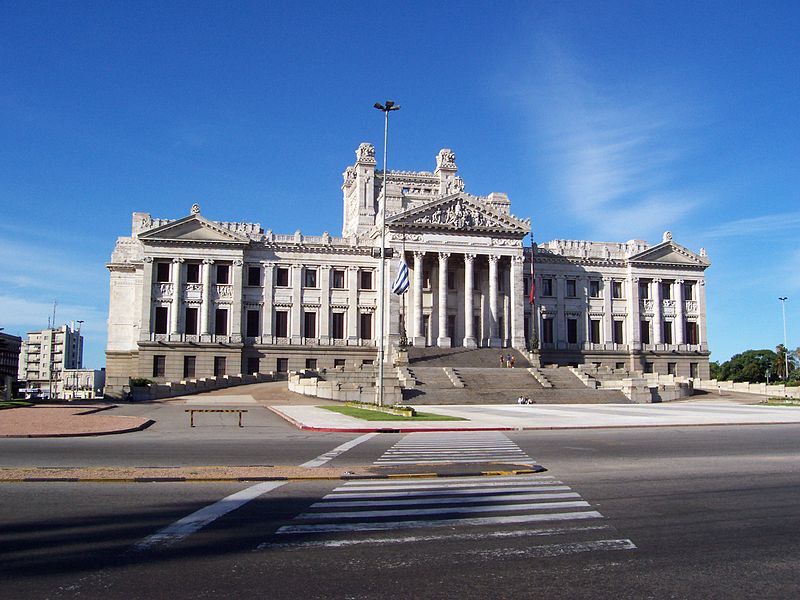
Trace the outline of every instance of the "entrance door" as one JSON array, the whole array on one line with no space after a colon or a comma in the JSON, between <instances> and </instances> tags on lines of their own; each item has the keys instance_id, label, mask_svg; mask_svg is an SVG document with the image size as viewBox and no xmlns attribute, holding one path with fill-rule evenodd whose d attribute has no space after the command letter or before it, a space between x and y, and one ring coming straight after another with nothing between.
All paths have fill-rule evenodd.
<instances>
[{"instance_id":1,"label":"entrance door","mask_svg":"<svg viewBox=\"0 0 800 600\"><path fill-rule=\"evenodd\" d=\"M425 342L426 346L432 346L430 331L430 315L423 315L423 333L425 338Z\"/></svg>"},{"instance_id":2,"label":"entrance door","mask_svg":"<svg viewBox=\"0 0 800 600\"><path fill-rule=\"evenodd\" d=\"M473 335L475 336L477 345L478 347L482 347L484 342L483 331L481 327L481 319L480 315L475 315L473 318Z\"/></svg>"}]
</instances>

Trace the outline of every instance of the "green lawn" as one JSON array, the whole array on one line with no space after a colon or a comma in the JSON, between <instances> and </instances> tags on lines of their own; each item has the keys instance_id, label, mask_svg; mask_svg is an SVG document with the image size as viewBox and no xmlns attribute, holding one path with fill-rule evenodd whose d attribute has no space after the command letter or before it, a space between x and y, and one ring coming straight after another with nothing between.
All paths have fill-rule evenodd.
<instances>
[{"instance_id":1,"label":"green lawn","mask_svg":"<svg viewBox=\"0 0 800 600\"><path fill-rule=\"evenodd\" d=\"M32 405L32 403L24 401L0 401L0 409L23 407Z\"/></svg>"},{"instance_id":2,"label":"green lawn","mask_svg":"<svg viewBox=\"0 0 800 600\"><path fill-rule=\"evenodd\" d=\"M427 413L423 413L417 412L417 416L409 417L354 407L344 406L327 405L318 407L328 410L356 418L368 421L462 421L467 419L456 417Z\"/></svg>"},{"instance_id":3,"label":"green lawn","mask_svg":"<svg viewBox=\"0 0 800 600\"><path fill-rule=\"evenodd\" d=\"M800 407L800 400L794 399L772 398L767 399L767 404L773 406L796 406Z\"/></svg>"}]
</instances>

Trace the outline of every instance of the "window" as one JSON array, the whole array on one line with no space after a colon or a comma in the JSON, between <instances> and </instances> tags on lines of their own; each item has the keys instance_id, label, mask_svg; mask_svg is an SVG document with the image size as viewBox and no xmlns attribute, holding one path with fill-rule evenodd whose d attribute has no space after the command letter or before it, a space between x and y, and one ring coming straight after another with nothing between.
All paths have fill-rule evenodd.
<instances>
[{"instance_id":1,"label":"window","mask_svg":"<svg viewBox=\"0 0 800 600\"><path fill-rule=\"evenodd\" d=\"M623 333L624 321L622 320L613 320L613 342L616 344L624 344L624 337Z\"/></svg>"},{"instance_id":2,"label":"window","mask_svg":"<svg viewBox=\"0 0 800 600\"><path fill-rule=\"evenodd\" d=\"M640 340L642 344L651 344L650 337L650 322L646 320L642 320L640 323Z\"/></svg>"},{"instance_id":3,"label":"window","mask_svg":"<svg viewBox=\"0 0 800 600\"><path fill-rule=\"evenodd\" d=\"M166 355L153 355L153 377L161 378L165 377L165 371Z\"/></svg>"},{"instance_id":4,"label":"window","mask_svg":"<svg viewBox=\"0 0 800 600\"><path fill-rule=\"evenodd\" d=\"M695 345L699 344L698 327L697 322L693 321L687 321L685 331L686 339L686 343L691 345Z\"/></svg>"},{"instance_id":5,"label":"window","mask_svg":"<svg viewBox=\"0 0 800 600\"><path fill-rule=\"evenodd\" d=\"M690 377L693 378L698 378L698 363L692 361L689 365Z\"/></svg>"},{"instance_id":6,"label":"window","mask_svg":"<svg viewBox=\"0 0 800 600\"><path fill-rule=\"evenodd\" d=\"M278 267L276 271L276 286L281 287L289 287L289 267Z\"/></svg>"},{"instance_id":7,"label":"window","mask_svg":"<svg viewBox=\"0 0 800 600\"><path fill-rule=\"evenodd\" d=\"M359 289L364 290L373 290L373 272L370 270L361 270L360 273Z\"/></svg>"},{"instance_id":8,"label":"window","mask_svg":"<svg viewBox=\"0 0 800 600\"><path fill-rule=\"evenodd\" d=\"M645 362L644 365L644 373L653 373L654 371L654 366L652 362Z\"/></svg>"},{"instance_id":9,"label":"window","mask_svg":"<svg viewBox=\"0 0 800 600\"><path fill-rule=\"evenodd\" d=\"M332 287L336 289L345 289L345 271L340 269L334 269L332 272Z\"/></svg>"},{"instance_id":10,"label":"window","mask_svg":"<svg viewBox=\"0 0 800 600\"><path fill-rule=\"evenodd\" d=\"M375 364L373 359L362 359L362 365L365 366L374 366L374 364Z\"/></svg>"},{"instance_id":11,"label":"window","mask_svg":"<svg viewBox=\"0 0 800 600\"><path fill-rule=\"evenodd\" d=\"M260 334L260 310L247 310L246 325L246 336L251 337L258 337Z\"/></svg>"},{"instance_id":12,"label":"window","mask_svg":"<svg viewBox=\"0 0 800 600\"><path fill-rule=\"evenodd\" d=\"M156 282L170 282L170 263L166 262L157 262L156 265Z\"/></svg>"},{"instance_id":13,"label":"window","mask_svg":"<svg viewBox=\"0 0 800 600\"><path fill-rule=\"evenodd\" d=\"M157 334L168 334L168 307L155 307L155 317L154 332Z\"/></svg>"},{"instance_id":14,"label":"window","mask_svg":"<svg viewBox=\"0 0 800 600\"><path fill-rule=\"evenodd\" d=\"M649 299L650 295L649 292L650 288L649 284L649 280L640 280L638 285L639 295L639 299Z\"/></svg>"},{"instance_id":15,"label":"window","mask_svg":"<svg viewBox=\"0 0 800 600\"><path fill-rule=\"evenodd\" d=\"M683 290L684 300L694 300L694 282L688 281L683 284Z\"/></svg>"},{"instance_id":16,"label":"window","mask_svg":"<svg viewBox=\"0 0 800 600\"><path fill-rule=\"evenodd\" d=\"M423 289L427 290L431 288L431 275L430 270L423 270Z\"/></svg>"},{"instance_id":17,"label":"window","mask_svg":"<svg viewBox=\"0 0 800 600\"><path fill-rule=\"evenodd\" d=\"M226 374L226 357L222 356L214 356L214 376L222 376Z\"/></svg>"},{"instance_id":18,"label":"window","mask_svg":"<svg viewBox=\"0 0 800 600\"><path fill-rule=\"evenodd\" d=\"M665 321L663 324L663 342L666 344L673 344L673 325L671 321Z\"/></svg>"},{"instance_id":19,"label":"window","mask_svg":"<svg viewBox=\"0 0 800 600\"><path fill-rule=\"evenodd\" d=\"M617 299L623 299L623 290L622 281L612 281L612 298Z\"/></svg>"},{"instance_id":20,"label":"window","mask_svg":"<svg viewBox=\"0 0 800 600\"><path fill-rule=\"evenodd\" d=\"M252 267L252 266L248 268L248 275L247 286L261 286L261 271L260 267Z\"/></svg>"},{"instance_id":21,"label":"window","mask_svg":"<svg viewBox=\"0 0 800 600\"><path fill-rule=\"evenodd\" d=\"M310 312L304 311L303 316L304 331L303 335L307 338L316 338L316 319L317 315L316 312Z\"/></svg>"},{"instance_id":22,"label":"window","mask_svg":"<svg viewBox=\"0 0 800 600\"><path fill-rule=\"evenodd\" d=\"M280 337L288 337L288 319L289 315L288 311L282 310L278 310L275 314L275 336Z\"/></svg>"},{"instance_id":23,"label":"window","mask_svg":"<svg viewBox=\"0 0 800 600\"><path fill-rule=\"evenodd\" d=\"M589 294L591 298L600 298L600 280L589 280Z\"/></svg>"},{"instance_id":24,"label":"window","mask_svg":"<svg viewBox=\"0 0 800 600\"><path fill-rule=\"evenodd\" d=\"M594 344L600 344L600 324L601 323L599 319L591 319L589 323L590 323L590 342Z\"/></svg>"},{"instance_id":25,"label":"window","mask_svg":"<svg viewBox=\"0 0 800 600\"><path fill-rule=\"evenodd\" d=\"M615 369L620 370L624 370L625 366L625 363L623 362L616 362L615 365Z\"/></svg>"},{"instance_id":26,"label":"window","mask_svg":"<svg viewBox=\"0 0 800 600\"><path fill-rule=\"evenodd\" d=\"M197 263L187 263L186 268L186 279L187 283L200 283L200 265Z\"/></svg>"},{"instance_id":27,"label":"window","mask_svg":"<svg viewBox=\"0 0 800 600\"><path fill-rule=\"evenodd\" d=\"M447 289L451 291L456 291L456 274L453 270L447 272Z\"/></svg>"},{"instance_id":28,"label":"window","mask_svg":"<svg viewBox=\"0 0 800 600\"><path fill-rule=\"evenodd\" d=\"M185 325L184 330L186 334L193 335L197 335L198 331L198 308L194 307L186 307L185 312Z\"/></svg>"},{"instance_id":29,"label":"window","mask_svg":"<svg viewBox=\"0 0 800 600\"><path fill-rule=\"evenodd\" d=\"M671 282L665 281L661 283L661 291L662 299L672 299L672 287Z\"/></svg>"},{"instance_id":30,"label":"window","mask_svg":"<svg viewBox=\"0 0 800 600\"><path fill-rule=\"evenodd\" d=\"M547 297L553 297L553 282L552 278L542 278L542 296Z\"/></svg>"},{"instance_id":31,"label":"window","mask_svg":"<svg viewBox=\"0 0 800 600\"><path fill-rule=\"evenodd\" d=\"M309 288L317 288L317 268L304 268L304 287Z\"/></svg>"},{"instance_id":32,"label":"window","mask_svg":"<svg viewBox=\"0 0 800 600\"><path fill-rule=\"evenodd\" d=\"M332 312L331 329L331 335L333 339L344 339L345 325L345 312Z\"/></svg>"},{"instance_id":33,"label":"window","mask_svg":"<svg viewBox=\"0 0 800 600\"><path fill-rule=\"evenodd\" d=\"M553 343L553 318L544 318L542 321L542 339L543 343L549 344Z\"/></svg>"},{"instance_id":34,"label":"window","mask_svg":"<svg viewBox=\"0 0 800 600\"><path fill-rule=\"evenodd\" d=\"M288 372L288 358L277 358L276 363L276 371L279 373L284 373Z\"/></svg>"},{"instance_id":35,"label":"window","mask_svg":"<svg viewBox=\"0 0 800 600\"><path fill-rule=\"evenodd\" d=\"M676 375L676 363L674 362L668 362L667 365L667 371L668 375Z\"/></svg>"},{"instance_id":36,"label":"window","mask_svg":"<svg viewBox=\"0 0 800 600\"><path fill-rule=\"evenodd\" d=\"M577 297L577 289L576 280L572 279L566 279L566 297L573 298Z\"/></svg>"},{"instance_id":37,"label":"window","mask_svg":"<svg viewBox=\"0 0 800 600\"><path fill-rule=\"evenodd\" d=\"M230 284L230 270L229 265L220 264L222 265L217 265L216 274L216 284Z\"/></svg>"},{"instance_id":38,"label":"window","mask_svg":"<svg viewBox=\"0 0 800 600\"><path fill-rule=\"evenodd\" d=\"M317 368L317 359L315 358L306 358L305 361L305 368L308 370L316 370Z\"/></svg>"},{"instance_id":39,"label":"window","mask_svg":"<svg viewBox=\"0 0 800 600\"><path fill-rule=\"evenodd\" d=\"M567 318L567 342L571 344L577 344L577 327L578 323L577 319L571 318Z\"/></svg>"},{"instance_id":40,"label":"window","mask_svg":"<svg viewBox=\"0 0 800 600\"><path fill-rule=\"evenodd\" d=\"M195 377L196 367L196 356L183 356L183 378L190 378Z\"/></svg>"},{"instance_id":41,"label":"window","mask_svg":"<svg viewBox=\"0 0 800 600\"><path fill-rule=\"evenodd\" d=\"M228 335L228 309L215 309L215 335Z\"/></svg>"},{"instance_id":42,"label":"window","mask_svg":"<svg viewBox=\"0 0 800 600\"><path fill-rule=\"evenodd\" d=\"M338 358L334 359L334 367L345 367L345 359L341 358Z\"/></svg>"},{"instance_id":43,"label":"window","mask_svg":"<svg viewBox=\"0 0 800 600\"><path fill-rule=\"evenodd\" d=\"M247 373L252 375L258 373L260 370L260 358L257 356L253 357L247 357Z\"/></svg>"},{"instance_id":44,"label":"window","mask_svg":"<svg viewBox=\"0 0 800 600\"><path fill-rule=\"evenodd\" d=\"M372 314L368 313L361 313L360 316L360 338L363 340L368 340L372 339Z\"/></svg>"}]
</instances>

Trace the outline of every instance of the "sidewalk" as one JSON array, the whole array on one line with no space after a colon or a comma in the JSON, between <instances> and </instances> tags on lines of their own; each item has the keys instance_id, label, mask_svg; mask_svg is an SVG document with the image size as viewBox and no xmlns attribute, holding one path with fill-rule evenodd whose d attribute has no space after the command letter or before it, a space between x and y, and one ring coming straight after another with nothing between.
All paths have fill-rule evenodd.
<instances>
[{"instance_id":1,"label":"sidewalk","mask_svg":"<svg viewBox=\"0 0 800 600\"><path fill-rule=\"evenodd\" d=\"M27 438L93 436L125 433L142 430L151 425L153 421L142 417L105 415L101 412L113 408L113 404L105 405L40 405L0 410L0 438L22 437Z\"/></svg>"}]
</instances>

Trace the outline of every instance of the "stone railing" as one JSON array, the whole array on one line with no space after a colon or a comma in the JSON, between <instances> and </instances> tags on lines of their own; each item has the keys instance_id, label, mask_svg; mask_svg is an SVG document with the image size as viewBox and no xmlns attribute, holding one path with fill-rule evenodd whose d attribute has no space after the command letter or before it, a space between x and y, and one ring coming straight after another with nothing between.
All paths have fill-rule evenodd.
<instances>
[{"instance_id":1,"label":"stone railing","mask_svg":"<svg viewBox=\"0 0 800 600\"><path fill-rule=\"evenodd\" d=\"M706 391L716 392L724 397L724 392L737 392L760 395L800 399L800 387L786 386L782 384L774 384L741 382L723 381L719 381L715 379L694 379L694 387Z\"/></svg>"},{"instance_id":2,"label":"stone railing","mask_svg":"<svg viewBox=\"0 0 800 600\"><path fill-rule=\"evenodd\" d=\"M288 380L289 391L315 397L345 402L355 402L377 404L377 388L372 370L364 371L358 369L354 371L330 371L325 375L326 379L322 379L320 375L310 371L290 372ZM396 374L389 373L384 379L384 403L388 406L402 402L402 394L400 384ZM366 381L363 375L367 375Z\"/></svg>"},{"instance_id":3,"label":"stone railing","mask_svg":"<svg viewBox=\"0 0 800 600\"><path fill-rule=\"evenodd\" d=\"M233 386L272 381L276 378L272 372L247 375L227 375L215 377L195 379L190 379L160 384L155 383L144 386L130 387L128 398L121 398L133 401L150 401L179 396L189 395Z\"/></svg>"}]
</instances>

